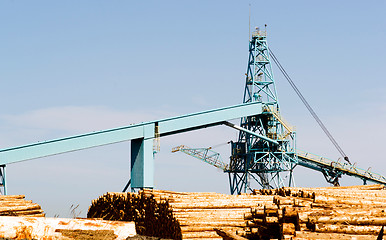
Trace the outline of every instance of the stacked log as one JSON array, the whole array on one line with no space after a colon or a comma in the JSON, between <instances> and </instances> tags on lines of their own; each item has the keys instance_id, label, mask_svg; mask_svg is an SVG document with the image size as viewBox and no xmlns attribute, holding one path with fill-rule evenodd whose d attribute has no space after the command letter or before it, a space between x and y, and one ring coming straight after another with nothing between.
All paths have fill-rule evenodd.
<instances>
[{"instance_id":1,"label":"stacked log","mask_svg":"<svg viewBox=\"0 0 386 240\"><path fill-rule=\"evenodd\" d=\"M105 220L112 220L135 221L137 233L143 235L175 239L222 239L217 233L215 228L221 231L230 231L236 233L243 234L246 224L244 220L244 215L249 212L252 207L272 204L273 196L243 195L236 196L214 193L186 193L144 189L138 193L108 193L93 201L89 209L87 217L92 218L102 218Z\"/></svg>"},{"instance_id":2,"label":"stacked log","mask_svg":"<svg viewBox=\"0 0 386 240\"><path fill-rule=\"evenodd\" d=\"M335 187L331 188L285 188L270 190L262 190L254 191L254 194L269 195L275 195L274 202L277 206L278 212L283 211L284 216L286 211L291 211L293 216L297 215L298 222L295 226L295 232L292 225L289 231L285 231L286 227L286 222L284 217L279 223L281 231L281 238L297 239L375 239L382 227L386 225L386 194L385 187L381 185L371 185L369 186ZM260 232L255 230L254 232Z\"/></svg>"},{"instance_id":3,"label":"stacked log","mask_svg":"<svg viewBox=\"0 0 386 240\"><path fill-rule=\"evenodd\" d=\"M264 206L263 208L252 208L251 213L245 215L246 226L244 236L249 239L282 239L286 236L295 234L295 231L300 230L300 228L298 212L291 207L285 207L280 209L278 206L272 206L268 207Z\"/></svg>"},{"instance_id":4,"label":"stacked log","mask_svg":"<svg viewBox=\"0 0 386 240\"><path fill-rule=\"evenodd\" d=\"M266 190L255 190L252 194L232 195L213 193L191 193L151 190L146 189L136 193L108 193L93 201L88 213L88 217L109 220L135 221L138 234L171 239L230 239L311 239L375 239L382 226L386 224L386 191L382 185L324 188L285 188Z\"/></svg>"},{"instance_id":5,"label":"stacked log","mask_svg":"<svg viewBox=\"0 0 386 240\"><path fill-rule=\"evenodd\" d=\"M25 196L23 195L0 195L0 216L25 216L44 217L45 215L39 204L33 203L33 202L29 200L25 200Z\"/></svg>"},{"instance_id":6,"label":"stacked log","mask_svg":"<svg viewBox=\"0 0 386 240\"><path fill-rule=\"evenodd\" d=\"M189 194L177 196L169 199L170 205L173 210L173 214L180 224L181 228L181 234L184 239L200 239L204 238L221 239L217 232L233 232L243 236L245 235L246 222L244 220L244 215L249 212L252 207L268 205L272 202L273 196L229 195L214 193L189 193ZM215 227L218 229L216 233Z\"/></svg>"},{"instance_id":7,"label":"stacked log","mask_svg":"<svg viewBox=\"0 0 386 240\"><path fill-rule=\"evenodd\" d=\"M97 199L92 201L92 204L89 208L87 216L89 218L102 218L103 220L134 221L136 224L136 230L137 234L157 237L175 239L181 239L179 222L174 218L171 210L168 201L162 198L155 196L144 191L139 192L141 193L107 193Z\"/></svg>"}]
</instances>

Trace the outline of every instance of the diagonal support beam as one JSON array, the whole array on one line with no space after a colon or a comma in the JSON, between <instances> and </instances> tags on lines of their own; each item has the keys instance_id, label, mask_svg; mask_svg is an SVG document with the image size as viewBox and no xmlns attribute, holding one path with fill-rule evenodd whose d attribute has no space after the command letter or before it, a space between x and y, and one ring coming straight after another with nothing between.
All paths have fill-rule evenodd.
<instances>
[{"instance_id":1,"label":"diagonal support beam","mask_svg":"<svg viewBox=\"0 0 386 240\"><path fill-rule=\"evenodd\" d=\"M247 129L243 128L242 127L226 121L227 122L223 122L224 125L228 126L237 130L245 132L249 134L257 137L266 141L270 142L274 144L278 145L280 144L276 141L272 139L261 135Z\"/></svg>"}]
</instances>

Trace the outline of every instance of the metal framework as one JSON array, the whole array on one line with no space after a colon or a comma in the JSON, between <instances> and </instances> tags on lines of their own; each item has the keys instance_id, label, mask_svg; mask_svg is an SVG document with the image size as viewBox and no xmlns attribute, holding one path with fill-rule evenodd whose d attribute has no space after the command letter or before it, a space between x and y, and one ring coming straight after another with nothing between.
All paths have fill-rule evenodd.
<instances>
[{"instance_id":1,"label":"metal framework","mask_svg":"<svg viewBox=\"0 0 386 240\"><path fill-rule=\"evenodd\" d=\"M258 102L262 103L262 113L256 116L246 117L242 117L240 126L245 129L263 136L268 139L262 138L243 130L239 132L238 142L231 142L231 154L229 170L225 171L229 173L230 189L232 194L251 190L251 183L257 183L259 188L276 188L286 185L284 179L283 174L289 174L288 183L290 187L293 183L292 172L298 161L296 153L296 136L295 131L288 126L280 116L279 105L270 59L269 51L266 36L266 31L260 31L258 28L252 35L249 45L249 55L243 103Z\"/></svg>"},{"instance_id":2,"label":"metal framework","mask_svg":"<svg viewBox=\"0 0 386 240\"><path fill-rule=\"evenodd\" d=\"M297 154L299 162L297 163L301 166L309 168L314 170L319 171L323 174L327 182L339 187L339 179L342 175L346 175L356 177L362 179L364 184L365 184L369 181L379 184L386 185L386 177L376 173L370 171L370 168L366 170L356 167L355 164L349 164L345 162L335 161L330 159L306 152L297 149Z\"/></svg>"},{"instance_id":3,"label":"metal framework","mask_svg":"<svg viewBox=\"0 0 386 240\"><path fill-rule=\"evenodd\" d=\"M6 165L2 164L4 165L0 165L0 187L1 191L0 189L0 194L7 195L6 186L6 178L5 171Z\"/></svg>"},{"instance_id":4,"label":"metal framework","mask_svg":"<svg viewBox=\"0 0 386 240\"><path fill-rule=\"evenodd\" d=\"M150 188L154 188L154 154L160 150L160 138L166 136L218 125L223 125L236 129L239 133L238 140L231 143L231 155L229 164L223 163L219 154L208 148L189 148L185 146L180 146L174 149L173 152L180 151L190 155L221 169L228 174L231 194L246 192L256 187L265 188L277 188L286 185L290 186L294 184L293 175L293 169L298 165L322 172L328 182L336 185L339 184L338 179L344 174L361 178L365 184L367 180L386 185L386 178L377 174L357 168L353 165L336 162L307 153L296 151L296 133L282 118L280 114L279 103L276 91L274 78L271 67L270 55L265 32L257 29L252 35L249 45L249 56L244 93L243 104L216 109L164 119L79 135L4 149L0 149L0 189L6 195L6 181L5 168L7 164L105 145L126 141L131 141L131 178L123 189ZM240 127L227 121L229 120L241 118Z\"/></svg>"},{"instance_id":5,"label":"metal framework","mask_svg":"<svg viewBox=\"0 0 386 240\"><path fill-rule=\"evenodd\" d=\"M201 160L207 163L224 171L228 170L228 165L223 162L220 154L214 151L210 148L191 148L184 145L179 145L181 146L174 147L172 150L173 154L174 153L179 151Z\"/></svg>"},{"instance_id":6,"label":"metal framework","mask_svg":"<svg viewBox=\"0 0 386 240\"><path fill-rule=\"evenodd\" d=\"M159 149L159 141L160 137L181 133L203 128L225 124L223 122L248 116L252 116L261 113L261 104L257 102L251 102L237 105L174 117L170 118L130 125L123 127L95 132L74 136L20 146L3 149L0 149L0 184L4 189L3 193L5 193L5 165L22 161L28 160L69 152L110 144L126 141L131 141L131 179L124 189L127 189L131 184L131 189L154 188L154 155Z\"/></svg>"}]
</instances>

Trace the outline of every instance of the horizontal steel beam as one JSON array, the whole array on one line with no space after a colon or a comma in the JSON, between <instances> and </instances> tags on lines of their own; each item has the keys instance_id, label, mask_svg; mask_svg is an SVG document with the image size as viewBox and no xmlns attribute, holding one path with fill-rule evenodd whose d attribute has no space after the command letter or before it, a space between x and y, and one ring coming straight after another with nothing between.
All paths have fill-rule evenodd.
<instances>
[{"instance_id":1,"label":"horizontal steel beam","mask_svg":"<svg viewBox=\"0 0 386 240\"><path fill-rule=\"evenodd\" d=\"M136 124L123 127L100 131L79 135L47 141L26 145L4 149L0 149L0 164L7 164L69 152L110 144L137 139L151 139L155 136L149 136L146 129L158 127L158 133L163 136L179 133L221 124L225 121L260 114L262 110L261 103L254 102L250 103L242 104L206 111L153 121Z\"/></svg>"}]
</instances>

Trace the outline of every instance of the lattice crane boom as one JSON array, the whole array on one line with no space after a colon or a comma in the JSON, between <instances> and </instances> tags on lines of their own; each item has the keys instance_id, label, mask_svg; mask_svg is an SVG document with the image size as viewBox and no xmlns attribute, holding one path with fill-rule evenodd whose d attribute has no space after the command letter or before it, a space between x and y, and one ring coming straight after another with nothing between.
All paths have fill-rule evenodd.
<instances>
[{"instance_id":1,"label":"lattice crane boom","mask_svg":"<svg viewBox=\"0 0 386 240\"><path fill-rule=\"evenodd\" d=\"M184 145L179 145L181 146L174 147L172 150L173 154L174 153L179 151L194 157L203 161L224 171L228 170L228 165L223 162L220 154L214 151L210 148L191 148Z\"/></svg>"}]
</instances>

